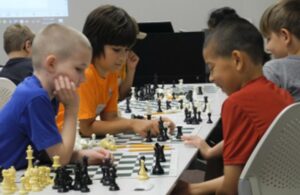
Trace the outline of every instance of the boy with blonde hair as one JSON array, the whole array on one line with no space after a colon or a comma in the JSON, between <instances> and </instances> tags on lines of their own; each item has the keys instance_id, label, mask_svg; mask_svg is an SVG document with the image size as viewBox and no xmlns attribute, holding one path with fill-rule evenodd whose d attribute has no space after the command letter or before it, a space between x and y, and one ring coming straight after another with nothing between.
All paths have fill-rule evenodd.
<instances>
[{"instance_id":1,"label":"boy with blonde hair","mask_svg":"<svg viewBox=\"0 0 300 195\"><path fill-rule=\"evenodd\" d=\"M263 70L264 75L280 87L285 89L289 91L296 101L300 101L300 31L300 1L291 0L289 1L282 1L269 7L264 13L261 19L260 24L260 29L262 33L267 40L266 49L276 58L282 58L280 59L276 59L268 62L264 65Z\"/></svg>"},{"instance_id":2,"label":"boy with blonde hair","mask_svg":"<svg viewBox=\"0 0 300 195\"><path fill-rule=\"evenodd\" d=\"M0 113L0 154L0 165L6 168L13 166L17 169L26 167L26 149L28 145L32 145L36 153L35 158L45 152L51 160L54 155L60 156L60 162L63 166L71 161L79 160L83 155L90 157L90 163L100 163L103 157L111 155L107 151L100 149L81 151L73 151L75 138L77 114L79 105L79 101L76 89L84 79L84 71L91 59L91 47L89 42L85 36L79 32L69 27L58 24L51 24L39 32L34 40L32 50L32 59L34 70L33 76L29 77L19 84L9 102L3 108ZM55 118L58 107L58 103L57 99L66 107L65 120L63 126L63 133L59 133L55 122Z\"/></svg>"}]
</instances>

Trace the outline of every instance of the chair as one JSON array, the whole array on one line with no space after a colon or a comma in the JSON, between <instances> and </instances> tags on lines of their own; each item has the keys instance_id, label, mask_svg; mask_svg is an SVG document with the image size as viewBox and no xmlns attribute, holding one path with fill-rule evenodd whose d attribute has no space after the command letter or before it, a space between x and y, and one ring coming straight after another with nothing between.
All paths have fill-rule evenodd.
<instances>
[{"instance_id":1,"label":"chair","mask_svg":"<svg viewBox=\"0 0 300 195\"><path fill-rule=\"evenodd\" d=\"M277 116L259 142L248 160L241 174L238 187L239 195L300 195L300 114L300 103L295 103L286 108Z\"/></svg>"},{"instance_id":2,"label":"chair","mask_svg":"<svg viewBox=\"0 0 300 195\"><path fill-rule=\"evenodd\" d=\"M16 85L10 80L6 78L0 77L0 110L10 98L12 95L16 87Z\"/></svg>"}]
</instances>

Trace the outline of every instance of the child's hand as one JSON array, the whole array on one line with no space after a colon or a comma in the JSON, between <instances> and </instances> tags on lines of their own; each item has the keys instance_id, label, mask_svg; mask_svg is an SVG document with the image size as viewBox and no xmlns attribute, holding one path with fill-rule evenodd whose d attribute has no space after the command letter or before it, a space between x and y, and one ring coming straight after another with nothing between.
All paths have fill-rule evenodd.
<instances>
[{"instance_id":1,"label":"child's hand","mask_svg":"<svg viewBox=\"0 0 300 195\"><path fill-rule=\"evenodd\" d=\"M55 89L54 94L58 99L65 107L66 109L70 108L78 110L79 104L79 99L74 82L70 81L69 77L63 76L62 75L60 76L54 80L55 85Z\"/></svg>"},{"instance_id":2,"label":"child's hand","mask_svg":"<svg viewBox=\"0 0 300 195\"><path fill-rule=\"evenodd\" d=\"M135 70L137 65L139 61L139 57L131 50L132 51L129 51L126 63L127 64L127 68L130 72L130 70Z\"/></svg>"},{"instance_id":3,"label":"child's hand","mask_svg":"<svg viewBox=\"0 0 300 195\"><path fill-rule=\"evenodd\" d=\"M179 180L176 185L171 194L174 195L188 195L192 194L191 191L191 184L188 183L184 181L180 180Z\"/></svg>"},{"instance_id":4,"label":"child's hand","mask_svg":"<svg viewBox=\"0 0 300 195\"><path fill-rule=\"evenodd\" d=\"M132 122L131 127L134 132L139 134L143 137L146 137L148 130L150 130L152 135L157 135L159 133L158 122L157 120L148 120L132 119Z\"/></svg>"},{"instance_id":5,"label":"child's hand","mask_svg":"<svg viewBox=\"0 0 300 195\"><path fill-rule=\"evenodd\" d=\"M107 150L100 148L92 148L94 149L81 150L79 151L80 155L79 155L81 159L83 156L87 156L88 158L88 164L91 165L97 165L101 164L103 159L106 158L112 159L113 161L113 157L111 152Z\"/></svg>"},{"instance_id":6,"label":"child's hand","mask_svg":"<svg viewBox=\"0 0 300 195\"><path fill-rule=\"evenodd\" d=\"M209 159L210 157L210 153L211 147L207 144L205 140L204 140L198 136L194 135L184 135L180 138L185 142L183 143L188 144L194 146L198 148L200 153L201 153L204 159Z\"/></svg>"}]
</instances>

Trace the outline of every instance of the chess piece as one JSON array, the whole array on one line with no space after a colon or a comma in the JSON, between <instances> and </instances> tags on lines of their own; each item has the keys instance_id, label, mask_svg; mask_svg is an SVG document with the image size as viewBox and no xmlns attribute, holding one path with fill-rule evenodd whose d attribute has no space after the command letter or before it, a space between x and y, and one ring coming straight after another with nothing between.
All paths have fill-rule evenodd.
<instances>
[{"instance_id":1,"label":"chess piece","mask_svg":"<svg viewBox=\"0 0 300 195\"><path fill-rule=\"evenodd\" d=\"M159 113L163 112L161 108L161 99L158 99L157 102L158 108L157 112Z\"/></svg>"},{"instance_id":2,"label":"chess piece","mask_svg":"<svg viewBox=\"0 0 300 195\"><path fill-rule=\"evenodd\" d=\"M180 103L180 109L183 109L183 99L181 99L177 101Z\"/></svg>"},{"instance_id":3,"label":"chess piece","mask_svg":"<svg viewBox=\"0 0 300 195\"><path fill-rule=\"evenodd\" d=\"M39 168L35 167L31 169L31 175L30 179L31 189L33 192L37 192L41 191L41 186L40 186L38 174L39 174L38 169Z\"/></svg>"},{"instance_id":4,"label":"chess piece","mask_svg":"<svg viewBox=\"0 0 300 195\"><path fill-rule=\"evenodd\" d=\"M151 137L151 130L148 130L147 133L146 140L144 141L148 142L152 142L153 141Z\"/></svg>"},{"instance_id":5,"label":"chess piece","mask_svg":"<svg viewBox=\"0 0 300 195\"><path fill-rule=\"evenodd\" d=\"M126 106L125 113L131 113L130 102L130 97L127 97L126 100Z\"/></svg>"},{"instance_id":6,"label":"chess piece","mask_svg":"<svg viewBox=\"0 0 300 195\"><path fill-rule=\"evenodd\" d=\"M160 117L159 122L159 133L157 137L157 141L166 141L164 131L164 127L162 117Z\"/></svg>"},{"instance_id":7,"label":"chess piece","mask_svg":"<svg viewBox=\"0 0 300 195\"><path fill-rule=\"evenodd\" d=\"M198 123L202 122L201 113L201 111L198 111L197 114L197 120L200 122Z\"/></svg>"},{"instance_id":8,"label":"chess piece","mask_svg":"<svg viewBox=\"0 0 300 195\"><path fill-rule=\"evenodd\" d=\"M109 190L112 191L116 191L120 190L120 189L117 183L116 182L116 176L117 178L116 170L115 166L111 166L109 169L109 173L110 185Z\"/></svg>"},{"instance_id":9,"label":"chess piece","mask_svg":"<svg viewBox=\"0 0 300 195\"><path fill-rule=\"evenodd\" d=\"M176 139L182 140L181 139L182 134L183 136L182 130L182 126L177 126L177 132Z\"/></svg>"},{"instance_id":10,"label":"chess piece","mask_svg":"<svg viewBox=\"0 0 300 195\"><path fill-rule=\"evenodd\" d=\"M56 155L54 156L53 157L53 162L52 166L54 170L55 170L61 166L59 160L60 162L60 157Z\"/></svg>"},{"instance_id":11,"label":"chess piece","mask_svg":"<svg viewBox=\"0 0 300 195\"><path fill-rule=\"evenodd\" d=\"M136 101L136 94L135 87L131 87L131 99L129 100L133 101Z\"/></svg>"},{"instance_id":12,"label":"chess piece","mask_svg":"<svg viewBox=\"0 0 300 195\"><path fill-rule=\"evenodd\" d=\"M171 108L171 101L167 100L166 103L166 110L170 110Z\"/></svg>"},{"instance_id":13,"label":"chess piece","mask_svg":"<svg viewBox=\"0 0 300 195\"><path fill-rule=\"evenodd\" d=\"M1 184L2 188L2 193L5 194L13 194L14 192L11 186L12 185L11 181L13 180L12 176L9 170L8 169L4 169L3 171L2 169L3 180Z\"/></svg>"},{"instance_id":14,"label":"chess piece","mask_svg":"<svg viewBox=\"0 0 300 195\"><path fill-rule=\"evenodd\" d=\"M33 167L32 160L34 159L33 155L33 151L31 145L28 145L26 152L27 155L26 158L28 162L28 165L27 170L28 170Z\"/></svg>"},{"instance_id":15,"label":"chess piece","mask_svg":"<svg viewBox=\"0 0 300 195\"><path fill-rule=\"evenodd\" d=\"M207 123L209 124L213 123L213 122L211 118L211 113L210 112L206 115L208 115L208 118Z\"/></svg>"},{"instance_id":16,"label":"chess piece","mask_svg":"<svg viewBox=\"0 0 300 195\"><path fill-rule=\"evenodd\" d=\"M176 85L175 80L172 81L173 85L172 83L172 88L176 88Z\"/></svg>"},{"instance_id":17,"label":"chess piece","mask_svg":"<svg viewBox=\"0 0 300 195\"><path fill-rule=\"evenodd\" d=\"M159 156L159 150L156 143L154 148L155 152L155 164L153 168L152 169L152 174L155 175L160 175L164 174L164 171L160 163Z\"/></svg>"},{"instance_id":18,"label":"chess piece","mask_svg":"<svg viewBox=\"0 0 300 195\"><path fill-rule=\"evenodd\" d=\"M203 95L202 88L201 86L198 86L198 95Z\"/></svg>"},{"instance_id":19,"label":"chess piece","mask_svg":"<svg viewBox=\"0 0 300 195\"><path fill-rule=\"evenodd\" d=\"M84 156L82 160L82 177L85 177L86 181L86 184L91 185L92 183L92 181L89 176L87 166L88 168L88 157L86 156Z\"/></svg>"},{"instance_id":20,"label":"chess piece","mask_svg":"<svg viewBox=\"0 0 300 195\"><path fill-rule=\"evenodd\" d=\"M75 191L79 191L81 186L81 182L82 172L81 164L78 162L77 162L75 167L74 168L75 177L74 182L73 188Z\"/></svg>"},{"instance_id":21,"label":"chess piece","mask_svg":"<svg viewBox=\"0 0 300 195\"><path fill-rule=\"evenodd\" d=\"M26 189L25 184L26 186L25 181L25 177L21 177L20 181L21 183L21 189L19 190L19 194L22 195L27 195L29 191L27 190Z\"/></svg>"},{"instance_id":22,"label":"chess piece","mask_svg":"<svg viewBox=\"0 0 300 195\"><path fill-rule=\"evenodd\" d=\"M60 167L56 170L57 176L57 184L58 188L57 189L59 193L69 192L67 191L69 191L67 186L66 183L67 185L65 178L65 171L64 167Z\"/></svg>"},{"instance_id":23,"label":"chess piece","mask_svg":"<svg viewBox=\"0 0 300 195\"><path fill-rule=\"evenodd\" d=\"M3 167L1 165L0 167L0 183L1 183L3 179L2 170L3 172Z\"/></svg>"},{"instance_id":24,"label":"chess piece","mask_svg":"<svg viewBox=\"0 0 300 195\"><path fill-rule=\"evenodd\" d=\"M158 147L158 152L157 156L159 157L159 161L162 162L166 162L164 151L164 145L161 146L157 143L158 144L157 149Z\"/></svg>"},{"instance_id":25,"label":"chess piece","mask_svg":"<svg viewBox=\"0 0 300 195\"><path fill-rule=\"evenodd\" d=\"M138 179L142 180L146 180L150 178L149 177L146 170L145 169L145 161L142 159L140 159L140 169L138 175Z\"/></svg>"},{"instance_id":26,"label":"chess piece","mask_svg":"<svg viewBox=\"0 0 300 195\"><path fill-rule=\"evenodd\" d=\"M103 161L102 170L103 178L101 180L101 184L102 182L104 186L109 186L110 184L110 180L109 176L110 178L109 171L110 167L112 166L109 158L105 158Z\"/></svg>"}]
</instances>

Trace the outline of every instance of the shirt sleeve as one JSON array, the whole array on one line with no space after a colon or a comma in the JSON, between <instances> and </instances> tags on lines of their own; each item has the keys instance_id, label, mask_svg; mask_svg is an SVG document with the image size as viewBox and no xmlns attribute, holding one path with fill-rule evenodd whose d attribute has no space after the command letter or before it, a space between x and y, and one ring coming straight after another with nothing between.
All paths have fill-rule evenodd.
<instances>
[{"instance_id":1,"label":"shirt sleeve","mask_svg":"<svg viewBox=\"0 0 300 195\"><path fill-rule=\"evenodd\" d=\"M227 99L224 103L222 109L222 115L224 143L223 153L224 165L244 165L247 161L259 140L258 132L256 132L250 117L241 107L236 104L231 100Z\"/></svg>"},{"instance_id":2,"label":"shirt sleeve","mask_svg":"<svg viewBox=\"0 0 300 195\"><path fill-rule=\"evenodd\" d=\"M30 129L29 130L28 135L29 135L31 140L35 146L39 151L46 149L54 145L62 142L62 140L61 136L58 131L55 120L55 112L48 98L43 96L42 97L38 97L32 100L30 104L28 104L26 111L27 113L28 111Z\"/></svg>"}]
</instances>

